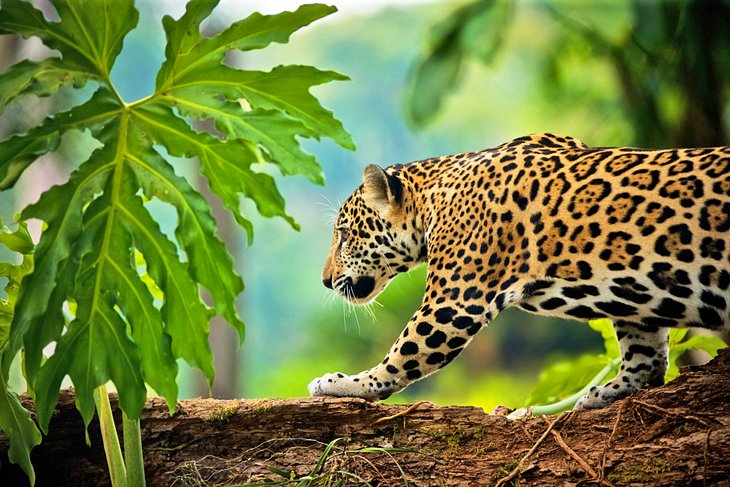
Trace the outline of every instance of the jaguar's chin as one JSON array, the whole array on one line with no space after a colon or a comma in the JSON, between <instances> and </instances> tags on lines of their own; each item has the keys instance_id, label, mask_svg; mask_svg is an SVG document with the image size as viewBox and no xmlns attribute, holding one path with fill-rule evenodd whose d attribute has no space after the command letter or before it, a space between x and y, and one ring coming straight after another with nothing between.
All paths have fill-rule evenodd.
<instances>
[{"instance_id":1,"label":"jaguar's chin","mask_svg":"<svg viewBox=\"0 0 730 487\"><path fill-rule=\"evenodd\" d=\"M370 302L375 297L376 281L372 276L360 276L354 280L350 277L345 278L338 291L344 298L353 303L362 304Z\"/></svg>"}]
</instances>

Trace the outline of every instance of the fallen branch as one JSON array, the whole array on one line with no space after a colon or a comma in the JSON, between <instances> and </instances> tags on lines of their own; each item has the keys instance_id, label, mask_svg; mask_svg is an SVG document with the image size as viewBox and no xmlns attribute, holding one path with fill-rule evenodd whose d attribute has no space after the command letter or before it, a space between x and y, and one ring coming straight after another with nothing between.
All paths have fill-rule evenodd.
<instances>
[{"instance_id":1,"label":"fallen branch","mask_svg":"<svg viewBox=\"0 0 730 487\"><path fill-rule=\"evenodd\" d=\"M377 485L517 485L559 486L584 484L623 485L726 485L730 470L730 352L724 351L708 366L685 368L678 379L662 387L643 391L604 410L578 411L551 418L531 418L515 421L471 407L439 407L423 401L406 407L342 398L233 400L196 399L180 401L177 412L171 417L162 398L150 398L141 419L146 475L150 486L193 486L259 482L266 480L288 482L281 474L296 478L308 476L341 480L346 485L357 485L357 477ZM38 474L37 486L108 485L108 474L98 426L94 421L89 429L91 448L86 445L82 420L75 409L73 391L64 391L43 444L31 455ZM19 469L6 461L7 442L0 437L0 485L24 486L26 481ZM110 402L119 425L122 425L115 398Z\"/></svg>"}]
</instances>

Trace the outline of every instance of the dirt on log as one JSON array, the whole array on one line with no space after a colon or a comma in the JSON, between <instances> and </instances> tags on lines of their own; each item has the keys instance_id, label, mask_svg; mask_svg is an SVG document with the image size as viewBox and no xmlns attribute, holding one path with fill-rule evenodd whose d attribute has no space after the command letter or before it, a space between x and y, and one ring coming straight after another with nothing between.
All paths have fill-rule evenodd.
<instances>
[{"instance_id":1,"label":"dirt on log","mask_svg":"<svg viewBox=\"0 0 730 487\"><path fill-rule=\"evenodd\" d=\"M582 411L515 421L472 407L440 407L426 403L411 405L384 405L346 398L234 400L197 399L180 401L177 412L171 417L162 398L149 399L141 420L147 480L150 486L183 486L243 484L311 477L331 480L318 485L428 486L555 485L730 485L730 350L725 350L707 366L684 368L679 378L665 386L643 391L604 410ZM90 427L91 447L85 444L82 422L74 407L72 391L63 391L48 436L32 453L39 486L109 485L98 424ZM0 473L0 486L28 485L19 468L9 465L5 456ZM7 452L7 443L0 439L0 452ZM331 441L338 441L325 453Z\"/></svg>"}]
</instances>

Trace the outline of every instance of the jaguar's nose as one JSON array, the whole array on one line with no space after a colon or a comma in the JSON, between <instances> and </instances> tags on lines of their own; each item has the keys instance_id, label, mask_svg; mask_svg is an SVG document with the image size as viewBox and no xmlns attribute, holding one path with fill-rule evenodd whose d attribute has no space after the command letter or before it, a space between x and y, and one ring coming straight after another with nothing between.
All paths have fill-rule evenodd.
<instances>
[{"instance_id":1,"label":"jaguar's nose","mask_svg":"<svg viewBox=\"0 0 730 487\"><path fill-rule=\"evenodd\" d=\"M323 277L322 281L325 287L332 289L332 280L331 276L327 277Z\"/></svg>"}]
</instances>

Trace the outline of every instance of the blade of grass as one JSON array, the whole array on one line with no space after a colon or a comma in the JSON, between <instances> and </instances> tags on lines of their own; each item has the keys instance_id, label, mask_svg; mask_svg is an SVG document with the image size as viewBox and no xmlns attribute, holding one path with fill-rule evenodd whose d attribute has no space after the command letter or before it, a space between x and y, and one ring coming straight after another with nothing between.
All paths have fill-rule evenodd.
<instances>
[{"instance_id":1,"label":"blade of grass","mask_svg":"<svg viewBox=\"0 0 730 487\"><path fill-rule=\"evenodd\" d=\"M312 470L309 475L312 476L321 471L330 453L334 447L336 443L343 439L341 437L333 440L328 444L320 457L318 462Z\"/></svg>"}]
</instances>

